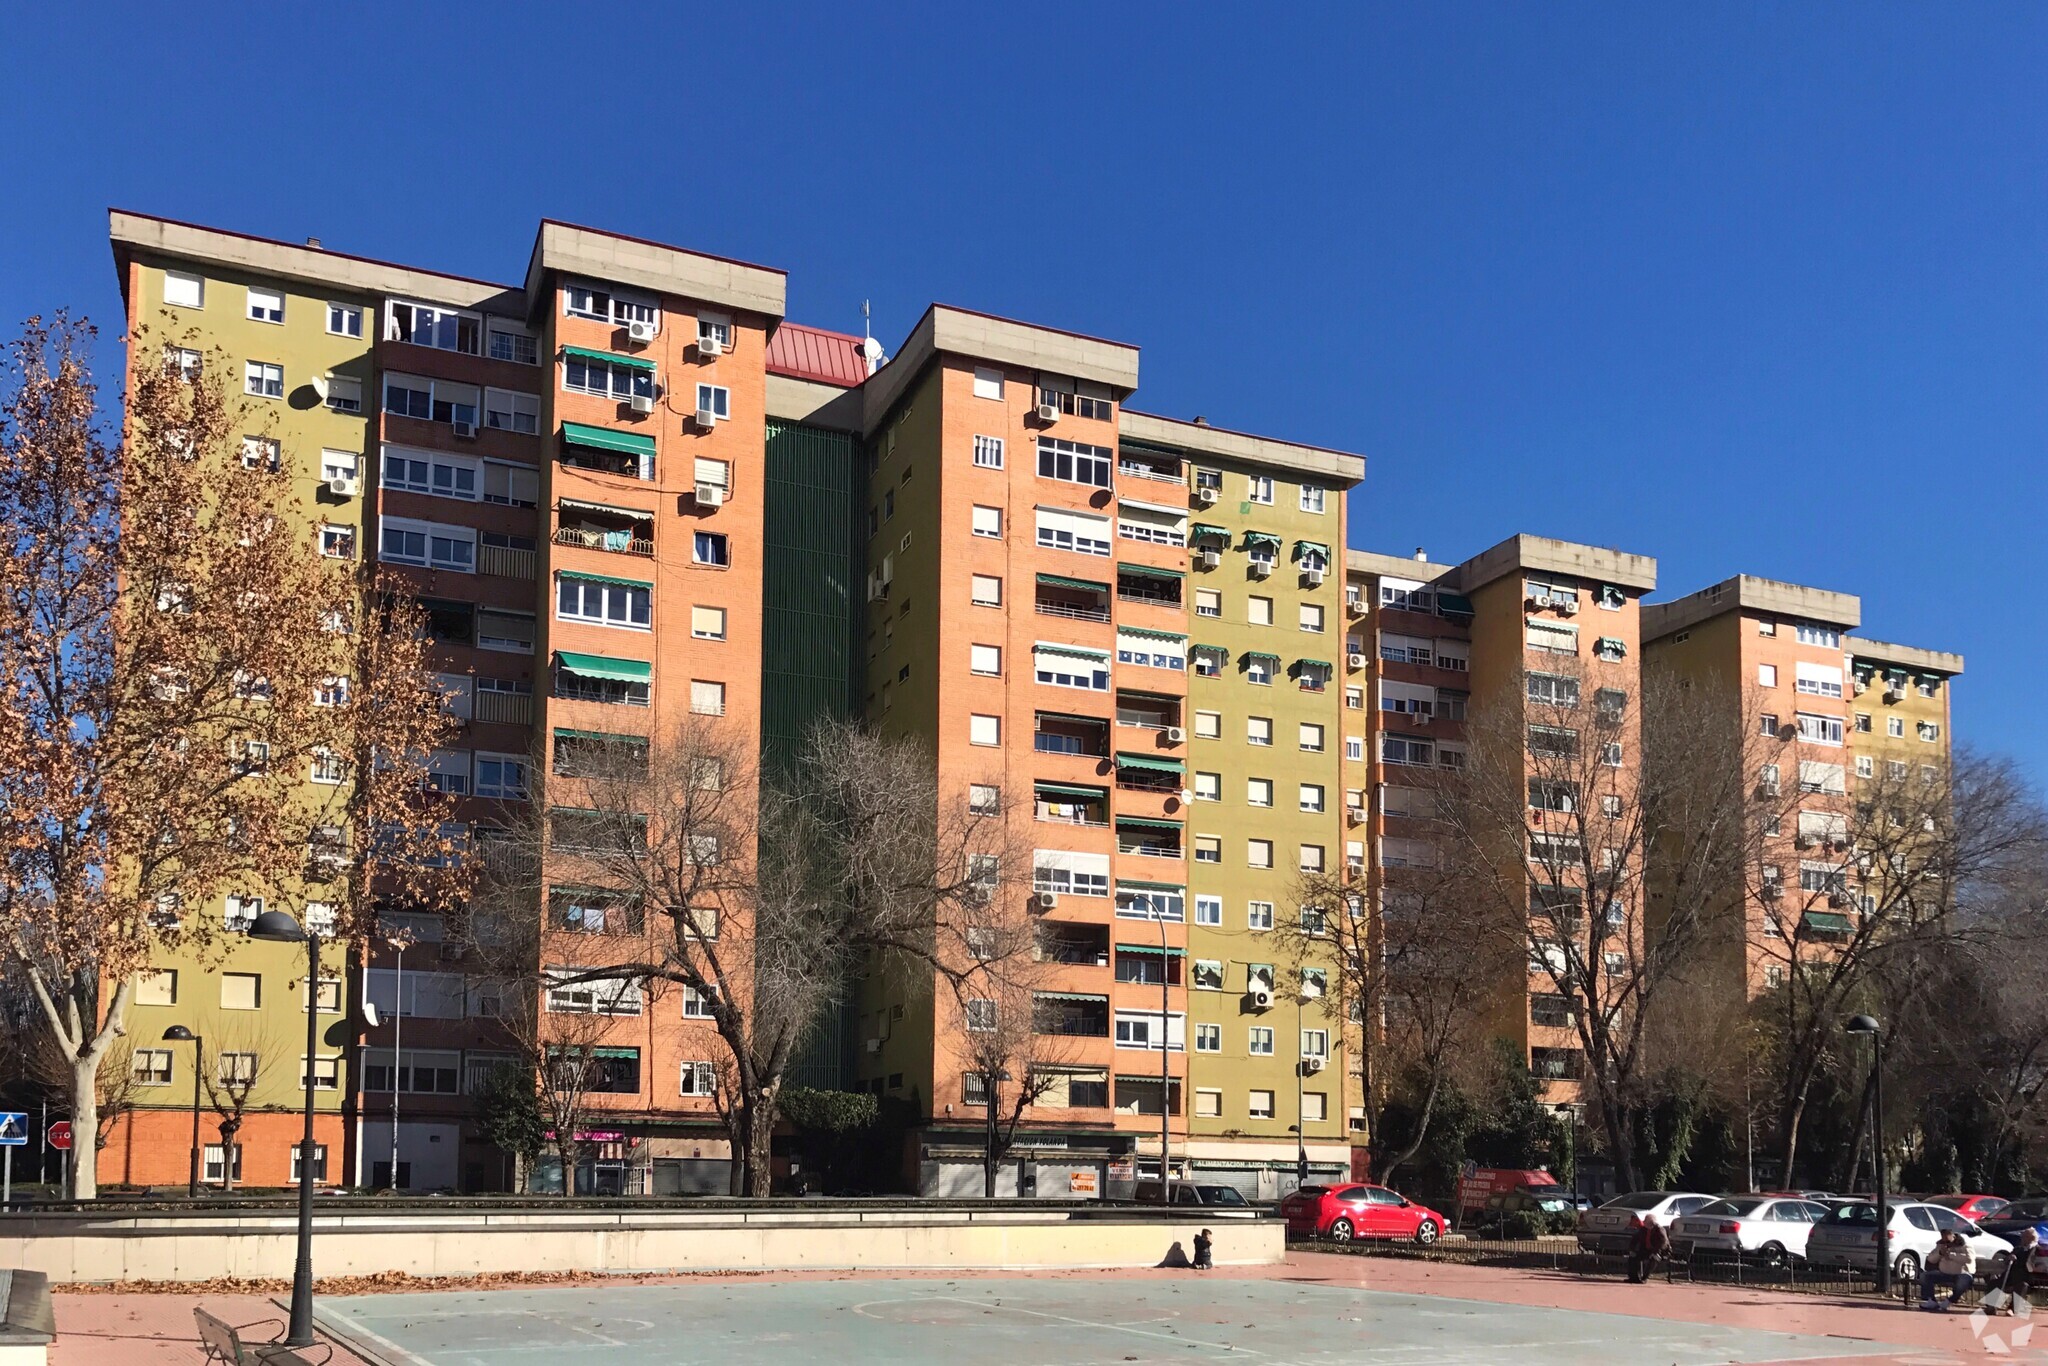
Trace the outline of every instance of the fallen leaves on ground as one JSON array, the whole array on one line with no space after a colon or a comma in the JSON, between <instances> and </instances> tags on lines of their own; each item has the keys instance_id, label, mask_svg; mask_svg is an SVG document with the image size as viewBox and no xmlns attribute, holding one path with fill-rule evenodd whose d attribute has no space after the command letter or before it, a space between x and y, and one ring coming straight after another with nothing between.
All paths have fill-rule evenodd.
<instances>
[{"instance_id":1,"label":"fallen leaves on ground","mask_svg":"<svg viewBox=\"0 0 2048 1366\"><path fill-rule=\"evenodd\" d=\"M326 1277L315 1280L315 1296L338 1296L456 1290L489 1290L523 1286L572 1286L676 1279L705 1276L719 1279L768 1273L722 1270L714 1272L668 1271L605 1273L577 1271L557 1272L525 1271L430 1277L395 1270L367 1275ZM237 1295L287 1296L293 1287L289 1278L216 1278L199 1281L133 1281L52 1285L53 1294L169 1294L194 1297Z\"/></svg>"}]
</instances>

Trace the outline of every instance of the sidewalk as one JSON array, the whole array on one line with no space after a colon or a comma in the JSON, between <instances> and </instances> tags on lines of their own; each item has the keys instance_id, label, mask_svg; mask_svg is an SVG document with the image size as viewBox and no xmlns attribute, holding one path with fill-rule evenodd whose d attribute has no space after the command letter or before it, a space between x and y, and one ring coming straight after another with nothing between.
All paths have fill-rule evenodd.
<instances>
[{"instance_id":1,"label":"sidewalk","mask_svg":"<svg viewBox=\"0 0 2048 1366\"><path fill-rule=\"evenodd\" d=\"M236 1326L273 1319L250 1336L266 1342L283 1334L287 1313L269 1298L259 1295L107 1294L63 1293L52 1296L58 1334L48 1356L52 1366L194 1366L203 1358L192 1310L196 1305ZM329 1366L368 1366L355 1355L337 1346ZM316 1361L325 1353L316 1349L309 1355Z\"/></svg>"}]
</instances>

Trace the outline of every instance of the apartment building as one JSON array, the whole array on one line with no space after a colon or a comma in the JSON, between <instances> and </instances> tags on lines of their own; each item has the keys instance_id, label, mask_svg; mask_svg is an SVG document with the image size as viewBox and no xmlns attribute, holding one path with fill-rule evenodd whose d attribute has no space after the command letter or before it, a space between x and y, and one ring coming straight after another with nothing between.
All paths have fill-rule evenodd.
<instances>
[{"instance_id":1,"label":"apartment building","mask_svg":"<svg viewBox=\"0 0 2048 1366\"><path fill-rule=\"evenodd\" d=\"M1952 680L1964 672L1964 660L1960 654L1888 643L1849 634L1843 641L1850 705L1848 739L1853 781L1897 782L1918 776L1934 782L1947 777L1952 751L1950 704Z\"/></svg>"},{"instance_id":2,"label":"apartment building","mask_svg":"<svg viewBox=\"0 0 2048 1366\"><path fill-rule=\"evenodd\" d=\"M1049 1195L1082 1193L1157 1172L1163 1119L1178 1174L1225 1174L1255 1191L1299 1159L1292 1133L1310 1104L1319 1165L1348 1162L1335 1083L1342 1059L1321 1001L1291 1020L1303 965L1248 938L1301 911L1292 887L1299 867L1332 858L1340 842L1333 649L1342 597L1328 570L1359 459L1130 412L1122 405L1137 384L1136 347L934 305L865 391L871 465L867 714L886 730L931 740L947 800L1001 807L1028 830L1034 903L1042 916L1048 972L1032 1008L1045 1044L1033 1064L1059 1078L1030 1110L1023 1153L1004 1187ZM877 973L860 1005L858 1084L910 1100L927 1116L918 1181L926 1191L978 1189L985 1096L958 1049L964 1023L937 987ZM1330 1067L1329 1082L1295 1084Z\"/></svg>"},{"instance_id":3,"label":"apartment building","mask_svg":"<svg viewBox=\"0 0 2048 1366\"><path fill-rule=\"evenodd\" d=\"M1744 1001L1780 983L1788 959L1783 945L1811 939L1818 949L1847 931L1852 908L1844 871L1851 803L1850 713L1844 638L1861 620L1861 603L1851 595L1740 574L1645 612L1646 668L1676 673L1721 697L1728 726L1755 732L1756 795L1765 824L1762 854L1745 868L1743 887L1731 888L1703 942L1732 1000Z\"/></svg>"}]
</instances>

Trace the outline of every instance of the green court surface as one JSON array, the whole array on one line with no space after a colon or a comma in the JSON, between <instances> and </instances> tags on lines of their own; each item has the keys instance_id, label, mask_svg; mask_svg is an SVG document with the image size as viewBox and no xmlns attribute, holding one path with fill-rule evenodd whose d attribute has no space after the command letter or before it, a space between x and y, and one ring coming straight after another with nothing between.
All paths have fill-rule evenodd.
<instances>
[{"instance_id":1,"label":"green court surface","mask_svg":"<svg viewBox=\"0 0 2048 1366\"><path fill-rule=\"evenodd\" d=\"M738 1281L329 1298L320 1307L320 1323L384 1366L782 1366L787 1363L883 1363L898 1366L1092 1366L1171 1362L1459 1364L1667 1363L1673 1366L1865 1358L1893 1350L1866 1341L1358 1290L1304 1282L1210 1278L1120 1280L1106 1272L1091 1278Z\"/></svg>"}]
</instances>

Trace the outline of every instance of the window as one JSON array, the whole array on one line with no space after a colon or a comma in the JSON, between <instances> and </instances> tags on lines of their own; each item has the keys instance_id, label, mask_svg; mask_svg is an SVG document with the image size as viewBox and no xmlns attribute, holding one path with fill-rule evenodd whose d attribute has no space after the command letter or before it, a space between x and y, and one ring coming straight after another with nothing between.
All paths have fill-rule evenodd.
<instances>
[{"instance_id":1,"label":"window","mask_svg":"<svg viewBox=\"0 0 2048 1366\"><path fill-rule=\"evenodd\" d=\"M1274 1042L1275 1032L1272 1027L1254 1026L1248 1030L1248 1052L1254 1056L1270 1056L1274 1054Z\"/></svg>"},{"instance_id":2,"label":"window","mask_svg":"<svg viewBox=\"0 0 2048 1366\"><path fill-rule=\"evenodd\" d=\"M1766 663L1758 665L1758 682L1760 687L1773 688L1777 686L1778 678L1778 671L1775 665Z\"/></svg>"},{"instance_id":3,"label":"window","mask_svg":"<svg viewBox=\"0 0 2048 1366\"><path fill-rule=\"evenodd\" d=\"M971 814L987 816L999 814L1001 809L1001 791L999 785L969 784L968 806Z\"/></svg>"},{"instance_id":4,"label":"window","mask_svg":"<svg viewBox=\"0 0 2048 1366\"><path fill-rule=\"evenodd\" d=\"M975 574L971 576L971 602L978 605L1000 606L1002 601L1002 579L997 576Z\"/></svg>"},{"instance_id":5,"label":"window","mask_svg":"<svg viewBox=\"0 0 2048 1366\"><path fill-rule=\"evenodd\" d=\"M527 797L526 761L520 757L479 753L476 757L476 796L518 800Z\"/></svg>"},{"instance_id":6,"label":"window","mask_svg":"<svg viewBox=\"0 0 2048 1366\"><path fill-rule=\"evenodd\" d=\"M1000 676L1002 671L1001 660L1001 648L997 646L977 644L970 644L970 671L976 675L989 676Z\"/></svg>"},{"instance_id":7,"label":"window","mask_svg":"<svg viewBox=\"0 0 2048 1366\"><path fill-rule=\"evenodd\" d=\"M1301 1119L1303 1123L1311 1123L1326 1122L1328 1115L1328 1100L1326 1092L1303 1092L1301 1099Z\"/></svg>"},{"instance_id":8,"label":"window","mask_svg":"<svg viewBox=\"0 0 2048 1366\"><path fill-rule=\"evenodd\" d=\"M1220 926L1222 922L1222 898L1214 895L1197 895L1195 899L1194 923L1199 926Z\"/></svg>"},{"instance_id":9,"label":"window","mask_svg":"<svg viewBox=\"0 0 2048 1366\"><path fill-rule=\"evenodd\" d=\"M1107 692L1110 685L1109 658L1098 652L1065 647L1040 646L1033 649L1034 676L1037 682L1048 685Z\"/></svg>"},{"instance_id":10,"label":"window","mask_svg":"<svg viewBox=\"0 0 2048 1366\"><path fill-rule=\"evenodd\" d=\"M173 1080L173 1059L171 1050L139 1048L132 1054L131 1073L134 1082L140 1085L167 1085Z\"/></svg>"},{"instance_id":11,"label":"window","mask_svg":"<svg viewBox=\"0 0 2048 1366\"><path fill-rule=\"evenodd\" d=\"M1155 1050L1180 1051L1185 1048L1185 1015L1178 1013L1169 1014L1163 1021L1159 1012L1118 1010L1115 1014L1115 1043L1117 1047Z\"/></svg>"},{"instance_id":12,"label":"window","mask_svg":"<svg viewBox=\"0 0 2048 1366\"><path fill-rule=\"evenodd\" d=\"M1247 719L1247 742L1252 745L1269 746L1273 743L1272 732L1272 722L1270 718L1250 715Z\"/></svg>"},{"instance_id":13,"label":"window","mask_svg":"<svg viewBox=\"0 0 2048 1366\"><path fill-rule=\"evenodd\" d=\"M1327 1058L1329 1054L1329 1031L1325 1029L1303 1029L1301 1033L1300 1055L1305 1058Z\"/></svg>"},{"instance_id":14,"label":"window","mask_svg":"<svg viewBox=\"0 0 2048 1366\"><path fill-rule=\"evenodd\" d=\"M1623 763L1623 746L1618 742L1604 742L1601 747L1601 764L1608 767L1621 767Z\"/></svg>"},{"instance_id":15,"label":"window","mask_svg":"<svg viewBox=\"0 0 2048 1366\"><path fill-rule=\"evenodd\" d=\"M1305 723L1300 723L1298 739L1299 749L1305 752L1319 753L1324 751L1325 743L1325 728L1319 723Z\"/></svg>"},{"instance_id":16,"label":"window","mask_svg":"<svg viewBox=\"0 0 2048 1366\"><path fill-rule=\"evenodd\" d=\"M1319 813L1325 810L1325 790L1322 785L1303 783L1299 785L1299 809L1304 812Z\"/></svg>"},{"instance_id":17,"label":"window","mask_svg":"<svg viewBox=\"0 0 2048 1366\"><path fill-rule=\"evenodd\" d=\"M1114 453L1108 448L1044 437L1038 438L1038 473L1039 477L1103 488L1110 487Z\"/></svg>"},{"instance_id":18,"label":"window","mask_svg":"<svg viewBox=\"0 0 2048 1366\"><path fill-rule=\"evenodd\" d=\"M1936 723L1925 721L1919 721L1916 726L1916 732L1919 739L1924 742L1939 742L1941 731L1941 727Z\"/></svg>"},{"instance_id":19,"label":"window","mask_svg":"<svg viewBox=\"0 0 2048 1366\"><path fill-rule=\"evenodd\" d=\"M1887 718L1887 735L1891 738L1904 738L1904 723L1903 718L1893 716Z\"/></svg>"},{"instance_id":20,"label":"window","mask_svg":"<svg viewBox=\"0 0 2048 1366\"><path fill-rule=\"evenodd\" d=\"M1392 633L1382 633L1380 637L1379 653L1382 660L1386 662L1428 665L1434 661L1435 647L1431 640Z\"/></svg>"},{"instance_id":21,"label":"window","mask_svg":"<svg viewBox=\"0 0 2048 1366\"><path fill-rule=\"evenodd\" d=\"M1197 834L1194 839L1194 858L1197 863L1221 864L1221 845L1219 836Z\"/></svg>"},{"instance_id":22,"label":"window","mask_svg":"<svg viewBox=\"0 0 2048 1366\"><path fill-rule=\"evenodd\" d=\"M1217 773L1198 771L1195 775L1194 793L1196 800L1207 801L1221 801L1221 775Z\"/></svg>"},{"instance_id":23,"label":"window","mask_svg":"<svg viewBox=\"0 0 2048 1366\"><path fill-rule=\"evenodd\" d=\"M201 277L183 273L166 271L164 275L163 297L166 305L191 308L203 308L204 282Z\"/></svg>"},{"instance_id":24,"label":"window","mask_svg":"<svg viewBox=\"0 0 2048 1366\"><path fill-rule=\"evenodd\" d=\"M974 467L999 470L1004 467L1004 444L1003 438L978 434L973 437L973 463Z\"/></svg>"},{"instance_id":25,"label":"window","mask_svg":"<svg viewBox=\"0 0 2048 1366\"><path fill-rule=\"evenodd\" d=\"M615 363L584 353L571 351L564 356L563 387L568 390L624 402L636 398L652 399L654 392L654 372L652 367L622 361Z\"/></svg>"},{"instance_id":26,"label":"window","mask_svg":"<svg viewBox=\"0 0 2048 1366\"><path fill-rule=\"evenodd\" d=\"M1298 851L1298 868L1305 872L1320 872L1325 866L1325 846L1310 844L1301 844Z\"/></svg>"},{"instance_id":27,"label":"window","mask_svg":"<svg viewBox=\"0 0 2048 1366\"><path fill-rule=\"evenodd\" d=\"M1576 627L1560 625L1553 622L1528 619L1526 623L1526 644L1529 649L1555 653L1576 654L1578 647L1578 635Z\"/></svg>"},{"instance_id":28,"label":"window","mask_svg":"<svg viewBox=\"0 0 2048 1366\"><path fill-rule=\"evenodd\" d=\"M539 419L539 396L489 388L484 391L484 425L488 428L526 434L537 434Z\"/></svg>"},{"instance_id":29,"label":"window","mask_svg":"<svg viewBox=\"0 0 2048 1366\"><path fill-rule=\"evenodd\" d=\"M538 364L538 351L535 337L516 324L498 319L491 319L488 328L488 353L492 359L530 365Z\"/></svg>"},{"instance_id":30,"label":"window","mask_svg":"<svg viewBox=\"0 0 2048 1366\"><path fill-rule=\"evenodd\" d=\"M353 526L326 524L320 525L318 545L320 555L324 557L351 560L355 558L355 544L356 530Z\"/></svg>"},{"instance_id":31,"label":"window","mask_svg":"<svg viewBox=\"0 0 2048 1366\"><path fill-rule=\"evenodd\" d=\"M324 748L316 748L312 753L309 777L312 782L324 785L338 785L345 781L347 776L347 762L342 755Z\"/></svg>"},{"instance_id":32,"label":"window","mask_svg":"<svg viewBox=\"0 0 2048 1366\"><path fill-rule=\"evenodd\" d=\"M301 1059L301 1072L297 1082L302 1090L307 1084L309 1071L312 1085L314 1090L335 1090L339 1088L340 1061L338 1057L315 1057L309 1060L302 1054ZM339 982L335 984L338 991Z\"/></svg>"},{"instance_id":33,"label":"window","mask_svg":"<svg viewBox=\"0 0 2048 1366\"><path fill-rule=\"evenodd\" d=\"M140 974L135 991L134 1001L138 1005L165 1006L175 1005L177 1001L178 972L174 969L149 969Z\"/></svg>"},{"instance_id":34,"label":"window","mask_svg":"<svg viewBox=\"0 0 2048 1366\"><path fill-rule=\"evenodd\" d=\"M1004 378L1001 371L991 368L977 367L974 372L973 386L974 397L1001 400L1004 396Z\"/></svg>"},{"instance_id":35,"label":"window","mask_svg":"<svg viewBox=\"0 0 2048 1366\"><path fill-rule=\"evenodd\" d=\"M1320 515L1325 511L1326 491L1318 486L1303 484L1299 491L1299 505L1301 511Z\"/></svg>"},{"instance_id":36,"label":"window","mask_svg":"<svg viewBox=\"0 0 2048 1366\"><path fill-rule=\"evenodd\" d=\"M1036 510L1037 544L1047 548L1067 550L1086 555L1106 557L1112 553L1109 519L1057 508L1040 507Z\"/></svg>"},{"instance_id":37,"label":"window","mask_svg":"<svg viewBox=\"0 0 2048 1366\"><path fill-rule=\"evenodd\" d=\"M971 715L970 720L970 744L984 746L999 746L1001 742L1001 717L993 715Z\"/></svg>"},{"instance_id":38,"label":"window","mask_svg":"<svg viewBox=\"0 0 2048 1366\"><path fill-rule=\"evenodd\" d=\"M472 355L481 354L481 320L480 316L440 306L394 301L388 305L387 340L406 342L414 345Z\"/></svg>"},{"instance_id":39,"label":"window","mask_svg":"<svg viewBox=\"0 0 2048 1366\"><path fill-rule=\"evenodd\" d=\"M1000 508L979 505L975 505L972 510L972 534L976 536L998 539L1002 537L1002 512Z\"/></svg>"},{"instance_id":40,"label":"window","mask_svg":"<svg viewBox=\"0 0 2048 1366\"><path fill-rule=\"evenodd\" d=\"M1246 799L1248 804L1257 807L1270 807L1273 802L1273 788L1271 779L1253 777L1247 780L1247 792Z\"/></svg>"},{"instance_id":41,"label":"window","mask_svg":"<svg viewBox=\"0 0 2048 1366\"><path fill-rule=\"evenodd\" d=\"M730 420L730 392L726 386L699 383L696 387L696 413L700 424L708 418L711 422Z\"/></svg>"},{"instance_id":42,"label":"window","mask_svg":"<svg viewBox=\"0 0 2048 1366\"><path fill-rule=\"evenodd\" d=\"M648 629L651 624L651 592L646 584L585 578L564 573L559 575L557 589L557 614L560 619L627 628Z\"/></svg>"},{"instance_id":43,"label":"window","mask_svg":"<svg viewBox=\"0 0 2048 1366\"><path fill-rule=\"evenodd\" d=\"M1244 676L1248 683L1258 686L1271 686L1273 665L1278 662L1273 656L1248 652L1243 656Z\"/></svg>"},{"instance_id":44,"label":"window","mask_svg":"<svg viewBox=\"0 0 2048 1366\"><path fill-rule=\"evenodd\" d=\"M246 361L245 366L245 395L272 398L282 398L284 394L284 381L282 365L256 361Z\"/></svg>"},{"instance_id":45,"label":"window","mask_svg":"<svg viewBox=\"0 0 2048 1366\"><path fill-rule=\"evenodd\" d=\"M1220 739L1221 723L1221 713L1214 711L1198 711L1193 714L1194 725L1193 732L1196 738L1207 739Z\"/></svg>"},{"instance_id":46,"label":"window","mask_svg":"<svg viewBox=\"0 0 2048 1366\"><path fill-rule=\"evenodd\" d=\"M282 324L284 320L284 297L274 290L261 289L252 286L247 289L247 316L249 320L273 324Z\"/></svg>"},{"instance_id":47,"label":"window","mask_svg":"<svg viewBox=\"0 0 2048 1366\"><path fill-rule=\"evenodd\" d=\"M1800 662L1795 665L1796 689L1801 694L1840 699L1844 696L1844 675L1840 667Z\"/></svg>"},{"instance_id":48,"label":"window","mask_svg":"<svg viewBox=\"0 0 2048 1366\"><path fill-rule=\"evenodd\" d=\"M1273 481L1270 476L1255 474L1247 476L1247 486L1246 497L1249 502L1269 505L1273 503Z\"/></svg>"},{"instance_id":49,"label":"window","mask_svg":"<svg viewBox=\"0 0 2048 1366\"><path fill-rule=\"evenodd\" d=\"M1844 727L1841 717L1813 714L1801 712L1797 714L1798 733L1801 740L1811 743L1838 746L1844 744Z\"/></svg>"},{"instance_id":50,"label":"window","mask_svg":"<svg viewBox=\"0 0 2048 1366\"><path fill-rule=\"evenodd\" d=\"M1802 644L1823 646L1832 649L1840 649L1840 635L1838 630L1814 623L1801 622L1796 625L1796 639Z\"/></svg>"},{"instance_id":51,"label":"window","mask_svg":"<svg viewBox=\"0 0 2048 1366\"><path fill-rule=\"evenodd\" d=\"M533 468L494 461L485 461L483 467L483 502L528 508L536 506L538 497L538 473Z\"/></svg>"},{"instance_id":52,"label":"window","mask_svg":"<svg viewBox=\"0 0 2048 1366\"><path fill-rule=\"evenodd\" d=\"M1271 868L1273 864L1273 845L1271 840L1253 839L1247 841L1247 865L1254 868Z\"/></svg>"},{"instance_id":53,"label":"window","mask_svg":"<svg viewBox=\"0 0 2048 1366\"><path fill-rule=\"evenodd\" d=\"M726 639L726 608L700 605L692 605L692 637L699 639L721 641Z\"/></svg>"},{"instance_id":54,"label":"window","mask_svg":"<svg viewBox=\"0 0 2048 1366\"><path fill-rule=\"evenodd\" d=\"M1352 761L1363 761L1365 755L1364 738L1360 736L1347 736L1344 741L1345 747L1345 759Z\"/></svg>"},{"instance_id":55,"label":"window","mask_svg":"<svg viewBox=\"0 0 2048 1366\"><path fill-rule=\"evenodd\" d=\"M204 1182L219 1185L230 1178L225 1169L227 1161L225 1149L220 1144L207 1144L204 1149ZM231 1178L239 1182L242 1178L243 1144L237 1143L233 1145Z\"/></svg>"},{"instance_id":56,"label":"window","mask_svg":"<svg viewBox=\"0 0 2048 1366\"><path fill-rule=\"evenodd\" d=\"M1268 901L1249 901L1247 905L1247 929L1254 931L1264 931L1274 929L1274 905Z\"/></svg>"},{"instance_id":57,"label":"window","mask_svg":"<svg viewBox=\"0 0 2048 1366\"><path fill-rule=\"evenodd\" d=\"M1860 755L1855 757L1855 774L1860 779L1873 779L1875 775L1875 764L1872 756Z\"/></svg>"},{"instance_id":58,"label":"window","mask_svg":"<svg viewBox=\"0 0 2048 1366\"><path fill-rule=\"evenodd\" d=\"M967 1031L973 1033L986 1033L995 1032L998 1026L998 1003L991 999L970 999L965 1002L965 1018Z\"/></svg>"},{"instance_id":59,"label":"window","mask_svg":"<svg viewBox=\"0 0 2048 1366\"><path fill-rule=\"evenodd\" d=\"M360 379L336 376L329 374L327 378L328 390L326 406L335 411L354 414L362 412L362 383Z\"/></svg>"},{"instance_id":60,"label":"window","mask_svg":"<svg viewBox=\"0 0 2048 1366\"><path fill-rule=\"evenodd\" d=\"M1196 588L1194 598L1194 611L1196 616L1215 618L1220 618L1222 612L1220 591L1214 589Z\"/></svg>"},{"instance_id":61,"label":"window","mask_svg":"<svg viewBox=\"0 0 2048 1366\"><path fill-rule=\"evenodd\" d=\"M1872 716L1868 713L1857 712L1854 716L1853 728L1856 733L1865 734L1872 732Z\"/></svg>"},{"instance_id":62,"label":"window","mask_svg":"<svg viewBox=\"0 0 2048 1366\"><path fill-rule=\"evenodd\" d=\"M321 456L320 479L325 482L340 478L357 478L360 468L360 457L352 452L323 449ZM276 463L274 451L271 462L273 469Z\"/></svg>"},{"instance_id":63,"label":"window","mask_svg":"<svg viewBox=\"0 0 2048 1366\"><path fill-rule=\"evenodd\" d=\"M698 715L721 716L725 714L725 698L726 688L724 682L697 680L691 682L691 712Z\"/></svg>"},{"instance_id":64,"label":"window","mask_svg":"<svg viewBox=\"0 0 2048 1366\"><path fill-rule=\"evenodd\" d=\"M380 482L383 488L474 502L478 495L479 463L473 459L387 445L383 450Z\"/></svg>"},{"instance_id":65,"label":"window","mask_svg":"<svg viewBox=\"0 0 2048 1366\"><path fill-rule=\"evenodd\" d=\"M1311 633L1320 633L1324 632L1325 614L1323 606L1311 604L1301 604L1299 611L1299 623L1301 631Z\"/></svg>"},{"instance_id":66,"label":"window","mask_svg":"<svg viewBox=\"0 0 2048 1366\"><path fill-rule=\"evenodd\" d=\"M1259 596L1247 596L1247 620L1251 625L1268 626L1273 625L1273 598Z\"/></svg>"}]
</instances>

